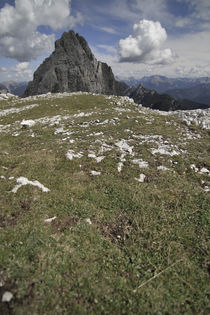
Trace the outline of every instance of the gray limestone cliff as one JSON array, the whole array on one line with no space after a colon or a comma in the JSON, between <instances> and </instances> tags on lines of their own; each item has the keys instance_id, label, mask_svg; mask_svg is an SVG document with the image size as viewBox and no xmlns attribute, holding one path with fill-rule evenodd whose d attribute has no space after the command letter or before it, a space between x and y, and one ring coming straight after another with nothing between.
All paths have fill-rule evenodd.
<instances>
[{"instance_id":1,"label":"gray limestone cliff","mask_svg":"<svg viewBox=\"0 0 210 315\"><path fill-rule=\"evenodd\" d=\"M89 47L86 41L83 37L71 30L68 32L64 32L61 38L55 42L55 50L38 68L35 72L34 75L33 81L29 82L28 86L24 94L24 96L43 94L50 92L54 93L61 92L70 92L81 91L102 94L106 94L123 95L126 88L126 84L116 81L111 68L105 63L96 60Z\"/></svg>"}]
</instances>

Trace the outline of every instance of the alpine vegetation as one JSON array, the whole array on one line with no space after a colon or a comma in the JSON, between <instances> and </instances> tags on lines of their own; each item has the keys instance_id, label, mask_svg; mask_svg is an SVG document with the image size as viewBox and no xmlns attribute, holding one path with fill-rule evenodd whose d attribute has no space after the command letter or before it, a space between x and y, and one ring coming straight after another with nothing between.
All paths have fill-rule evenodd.
<instances>
[{"instance_id":1,"label":"alpine vegetation","mask_svg":"<svg viewBox=\"0 0 210 315\"><path fill-rule=\"evenodd\" d=\"M21 99L16 97L0 100L0 183L1 191L0 238L1 250L0 273L0 309L2 314L59 314L63 313L82 314L104 314L207 313L209 282L208 237L210 193L209 124L210 110L186 112L184 116L178 111L169 112L150 109L135 103L130 97L77 92L69 92L31 96Z\"/></svg>"}]
</instances>

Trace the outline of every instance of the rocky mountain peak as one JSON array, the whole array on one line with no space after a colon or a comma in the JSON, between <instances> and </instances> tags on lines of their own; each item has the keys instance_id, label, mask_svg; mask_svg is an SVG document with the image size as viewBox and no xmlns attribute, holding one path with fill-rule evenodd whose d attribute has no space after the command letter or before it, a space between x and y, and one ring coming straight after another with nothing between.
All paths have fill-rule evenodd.
<instances>
[{"instance_id":1,"label":"rocky mountain peak","mask_svg":"<svg viewBox=\"0 0 210 315\"><path fill-rule=\"evenodd\" d=\"M72 30L68 32L64 32L61 38L55 42L55 50L39 67L35 72L33 81L30 82L25 92L25 96L41 94L50 92L54 93L59 92L68 92L83 91L95 93L106 94L123 95L126 85L115 80L112 70L108 65L97 60L91 51L86 40L81 36Z\"/></svg>"}]
</instances>

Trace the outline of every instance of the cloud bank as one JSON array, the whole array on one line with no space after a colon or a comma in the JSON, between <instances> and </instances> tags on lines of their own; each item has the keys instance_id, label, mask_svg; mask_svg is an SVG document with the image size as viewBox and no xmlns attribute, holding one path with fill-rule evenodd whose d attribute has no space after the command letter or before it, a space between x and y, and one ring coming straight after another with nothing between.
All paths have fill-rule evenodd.
<instances>
[{"instance_id":1,"label":"cloud bank","mask_svg":"<svg viewBox=\"0 0 210 315\"><path fill-rule=\"evenodd\" d=\"M29 62L21 62L14 66L9 68L4 67L0 67L0 73L2 73L7 74L7 78L11 79L12 77L13 79L14 80L18 80L24 81L31 80L33 76L33 72L29 67Z\"/></svg>"},{"instance_id":2,"label":"cloud bank","mask_svg":"<svg viewBox=\"0 0 210 315\"><path fill-rule=\"evenodd\" d=\"M118 53L120 58L120 62L144 63L145 64L169 64L174 61L175 55L171 49L161 49L161 47L167 39L167 34L165 30L159 22L155 22L148 20L143 19L138 24L134 24L133 29L133 35L130 35L126 38L119 41Z\"/></svg>"},{"instance_id":3,"label":"cloud bank","mask_svg":"<svg viewBox=\"0 0 210 315\"><path fill-rule=\"evenodd\" d=\"M38 26L49 26L53 31L67 27L71 27L77 23L82 23L82 17L79 13L75 18L71 16L70 4L71 0L15 0L15 7L7 4L0 10L0 56L5 57L14 58L21 62L33 59L53 49L55 38L54 34L50 35L43 34L38 31Z\"/></svg>"}]
</instances>

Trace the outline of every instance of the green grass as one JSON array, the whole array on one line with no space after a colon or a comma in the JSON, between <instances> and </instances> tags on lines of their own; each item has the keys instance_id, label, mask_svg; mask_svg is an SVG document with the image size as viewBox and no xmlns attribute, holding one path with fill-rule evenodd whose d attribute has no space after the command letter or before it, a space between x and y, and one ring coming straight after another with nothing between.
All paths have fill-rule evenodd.
<instances>
[{"instance_id":1,"label":"green grass","mask_svg":"<svg viewBox=\"0 0 210 315\"><path fill-rule=\"evenodd\" d=\"M209 176L196 173L189 166L194 163L199 168L206 167L210 170L209 145L209 133L196 127L186 127L177 119L150 112L139 112L133 104L116 105L120 98L107 99L103 96L81 95L74 95L65 98L39 99L31 101L23 100L22 106L30 104L40 104L40 106L11 115L0 117L0 125L12 124L8 131L0 133L0 175L6 178L0 178L1 197L0 202L0 299L6 290L13 294L13 299L8 303L0 302L0 313L5 314L182 314L208 314L210 310L209 305L209 214L210 202L209 193L204 191L204 186L210 186ZM187 152L178 156L152 155L150 149L159 147L157 143L151 142L142 143L136 136L159 135L165 141ZM62 115L73 115L80 111L93 114L91 116L65 119L50 127L48 123L38 123L30 129L22 129L17 121ZM116 142L123 139L128 140L128 144L133 147L134 157L127 152L121 174L116 170L122 153L117 149ZM37 180L51 191L45 194L38 188L30 185L22 186L15 195L12 191L19 176L23 176L30 180ZM68 160L65 155L69 149L84 154L80 159ZM149 163L149 169L140 169L131 161L140 158ZM88 150L94 151L96 156L105 155L104 160L100 164L88 156ZM21 107L20 101L16 104L0 101L0 108ZM183 139L186 132L202 137L198 139L190 140ZM67 135L54 132L61 126L73 134ZM111 147L110 151L99 152L104 142ZM140 173L144 173L146 177L144 184L137 182ZM167 166L170 171L157 171L159 165ZM91 170L101 171L101 176L91 176ZM56 216L55 220L46 224L45 219ZM96 120L102 122L107 119L108 123L103 125L97 124ZM121 107L126 110L120 113L114 107ZM81 126L85 121L90 123L88 127ZM112 117L119 118L114 125ZM13 132L19 132L17 137L12 136ZM88 224L86 219L91 219L92 225ZM99 131L104 134L95 136ZM148 125L148 119L153 121Z\"/></svg>"}]
</instances>

